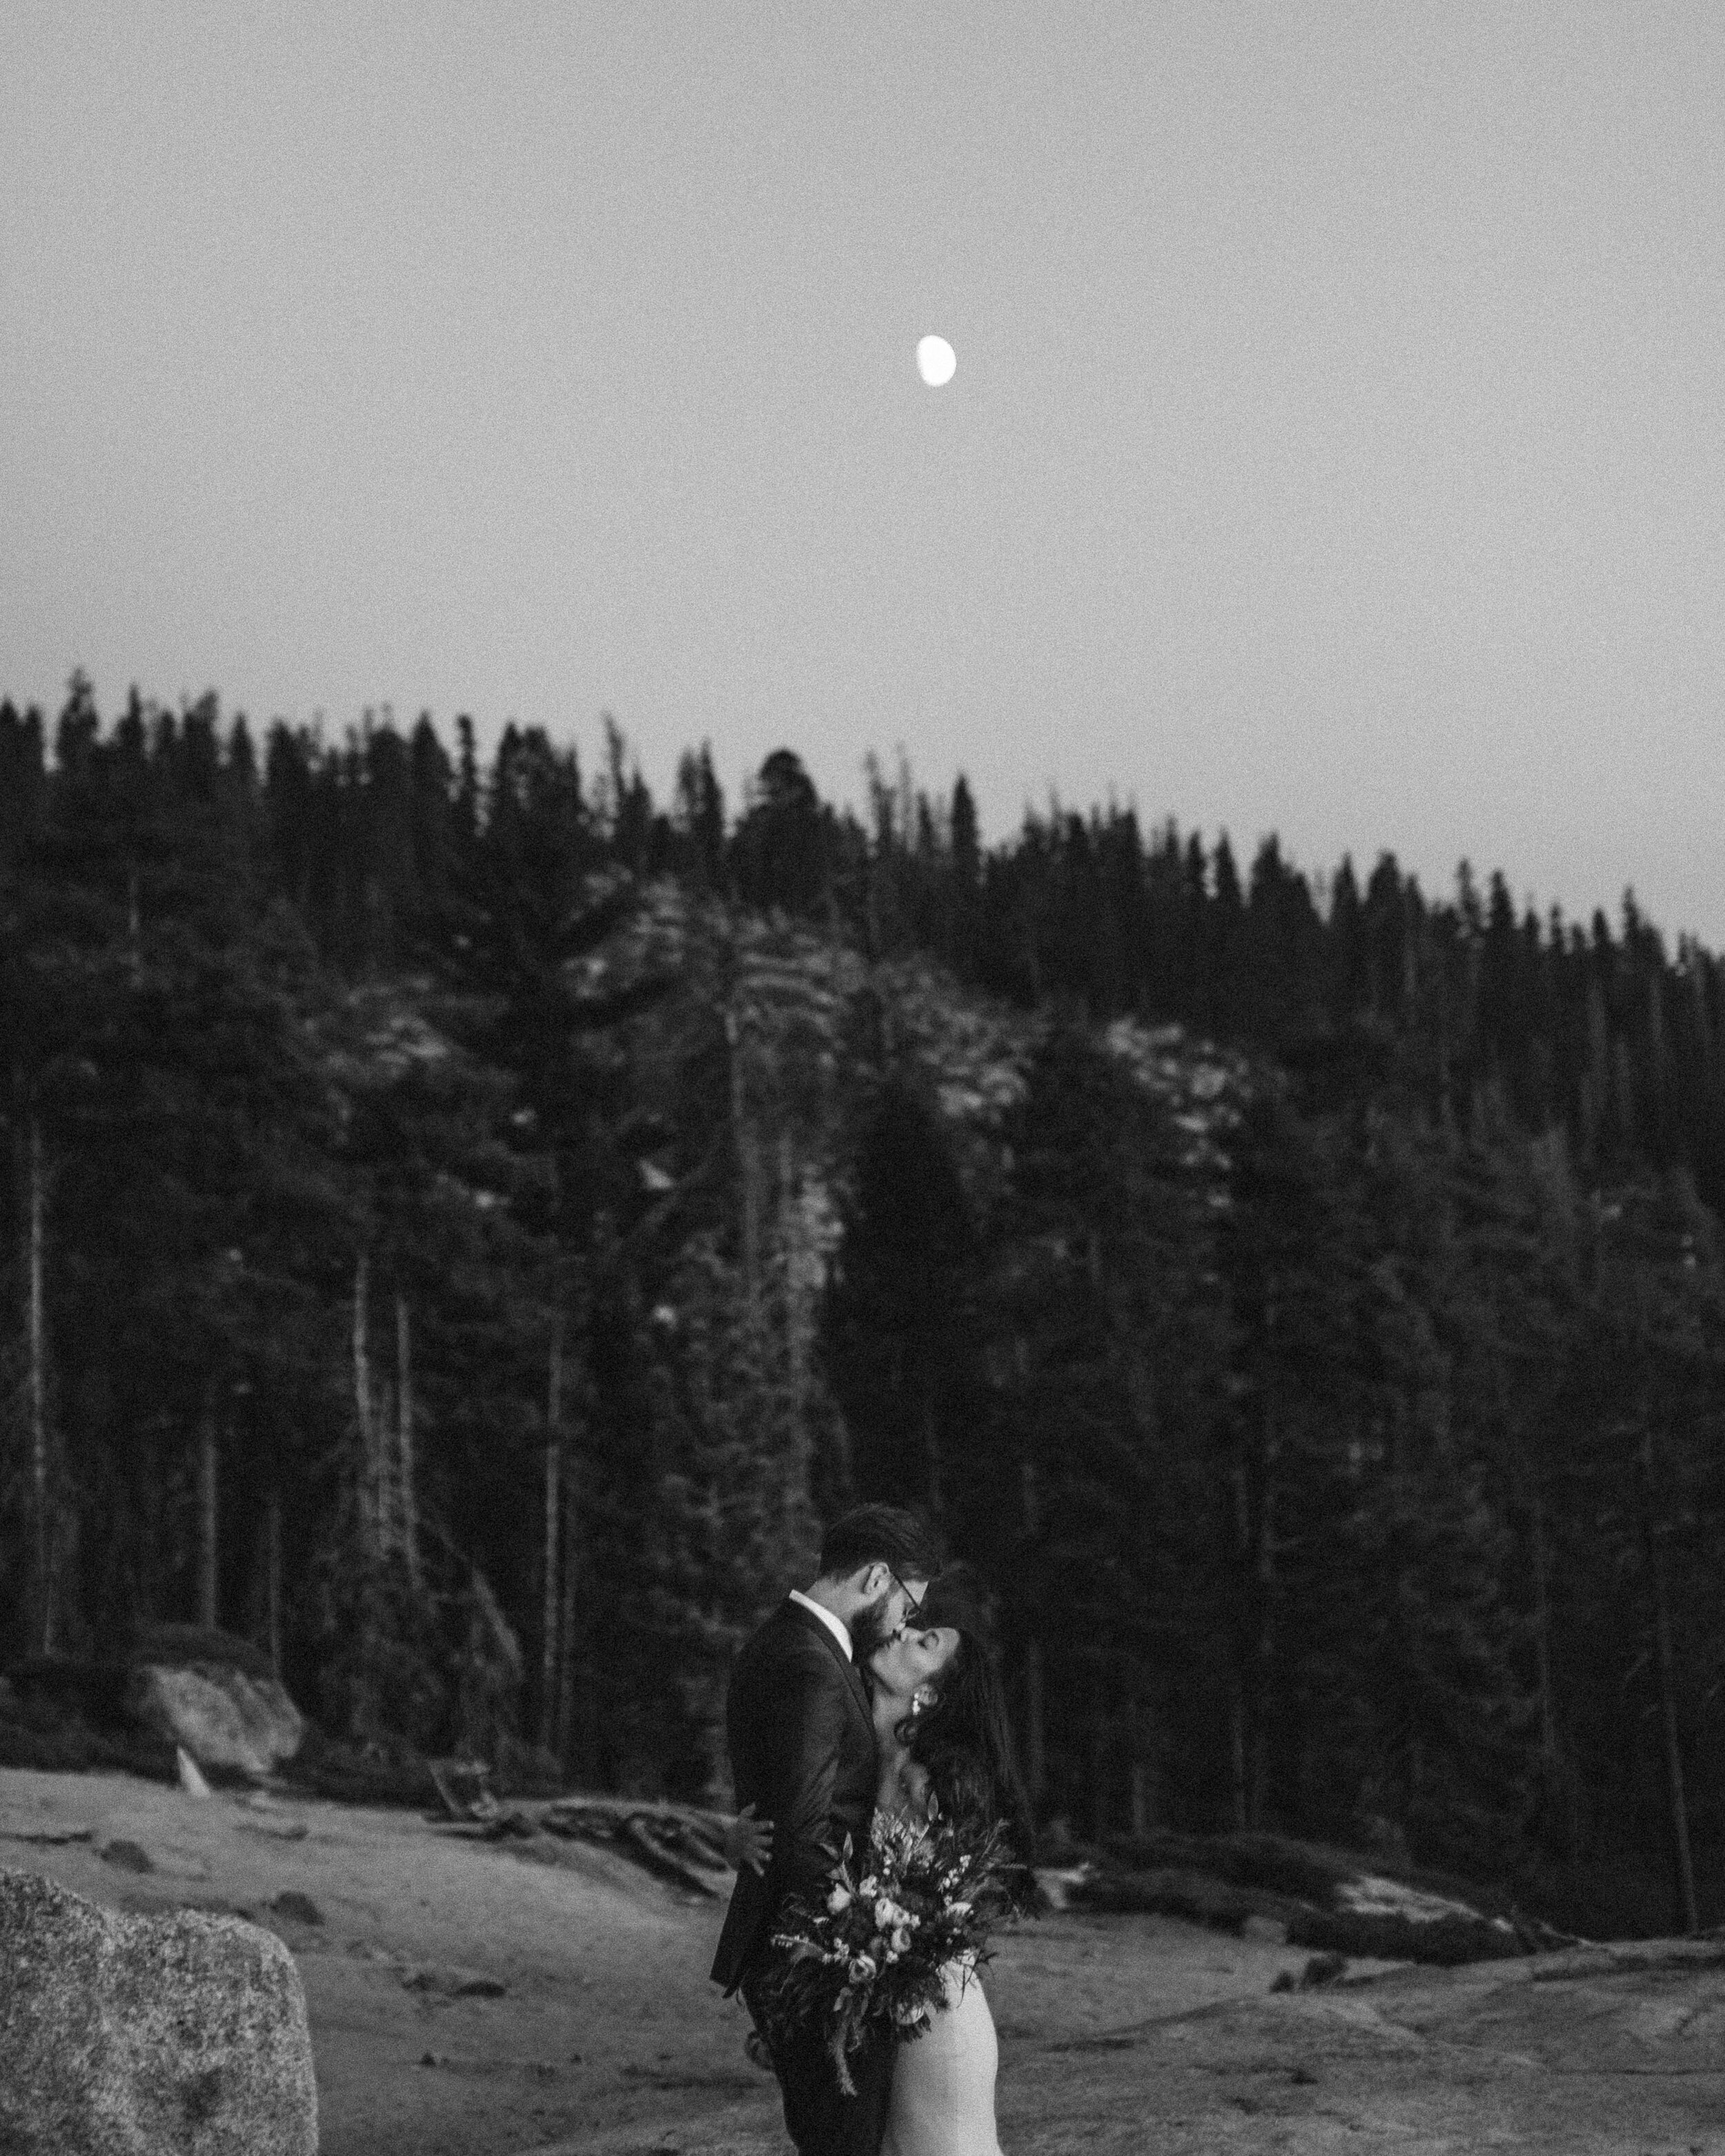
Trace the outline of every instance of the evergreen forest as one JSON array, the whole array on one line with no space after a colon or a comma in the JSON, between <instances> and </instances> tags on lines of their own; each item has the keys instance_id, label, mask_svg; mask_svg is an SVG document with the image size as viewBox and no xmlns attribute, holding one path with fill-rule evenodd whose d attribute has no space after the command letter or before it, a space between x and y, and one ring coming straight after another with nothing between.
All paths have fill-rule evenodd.
<instances>
[{"instance_id":1,"label":"evergreen forest","mask_svg":"<svg viewBox=\"0 0 1725 2156\"><path fill-rule=\"evenodd\" d=\"M788 747L728 803L702 748L658 801L609 723L595 756L511 725L482 760L470 722L398 727L386 710L342 738L139 697L105 721L79 674L57 716L0 706L0 1666L109 1658L152 1625L213 1625L254 1641L331 1743L472 1756L589 1788L724 1800L723 1690L739 1640L811 1563L823 1521L862 1497L914 1506L988 1584L1025 1775L1043 1821L1086 1840L1270 1829L1393 1851L1515 1891L1577 1929L1681 1928L1725 1919L1725 967L1624 904L1615 921L1519 911L1501 873L1428 896L1391 856L1310 875L1266 838L1253 856L1124 809L1046 808L986 844L963 778L942 794L872 762L861 814L824 802Z\"/></svg>"}]
</instances>

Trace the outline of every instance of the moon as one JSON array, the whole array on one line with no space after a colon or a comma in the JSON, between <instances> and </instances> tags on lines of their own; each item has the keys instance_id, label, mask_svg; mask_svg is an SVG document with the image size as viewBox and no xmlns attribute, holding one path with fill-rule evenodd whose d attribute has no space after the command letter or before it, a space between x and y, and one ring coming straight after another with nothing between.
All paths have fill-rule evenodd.
<instances>
[{"instance_id":1,"label":"moon","mask_svg":"<svg viewBox=\"0 0 1725 2156\"><path fill-rule=\"evenodd\" d=\"M922 382L932 388L940 388L952 380L956 369L956 355L951 344L940 336L928 335L921 338L916 347L916 367Z\"/></svg>"}]
</instances>

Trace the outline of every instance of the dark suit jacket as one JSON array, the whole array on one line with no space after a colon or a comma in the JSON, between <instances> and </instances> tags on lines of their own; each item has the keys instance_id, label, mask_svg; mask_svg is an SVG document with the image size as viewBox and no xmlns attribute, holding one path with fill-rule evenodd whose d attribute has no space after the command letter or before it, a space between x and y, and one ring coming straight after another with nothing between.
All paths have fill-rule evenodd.
<instances>
[{"instance_id":1,"label":"dark suit jacket","mask_svg":"<svg viewBox=\"0 0 1725 2156\"><path fill-rule=\"evenodd\" d=\"M727 1746L739 1809L753 1802L758 1815L774 1823L773 1852L766 1872L739 1871L711 1974L729 1995L763 1951L785 1902L793 1897L817 1898L849 1833L860 1849L873 1810L878 1768L870 1710L860 1675L826 1626L809 1611L788 1599L745 1644L734 1666L726 1697Z\"/></svg>"}]
</instances>

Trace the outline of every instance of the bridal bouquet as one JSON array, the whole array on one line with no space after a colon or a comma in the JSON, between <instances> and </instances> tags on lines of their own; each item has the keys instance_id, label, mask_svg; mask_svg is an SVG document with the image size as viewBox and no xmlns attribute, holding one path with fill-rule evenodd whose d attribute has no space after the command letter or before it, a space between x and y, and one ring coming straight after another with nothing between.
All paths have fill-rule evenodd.
<instances>
[{"instance_id":1,"label":"bridal bouquet","mask_svg":"<svg viewBox=\"0 0 1725 2156\"><path fill-rule=\"evenodd\" d=\"M850 1836L822 1902L816 1907L799 1900L786 1905L787 1926L772 1938L781 1955L769 1985L772 2012L784 2025L822 2021L841 2087L848 2096L856 2093L848 2063L871 2024L885 2024L902 2041L921 2036L946 1999L942 1969L955 1964L968 1974L988 1957L988 1934L1008 1901L1003 1879L1004 1850L999 1829L967 1835L935 1814L927 1826L914 1826L888 1815L876 1814L862 1858L855 1856Z\"/></svg>"}]
</instances>

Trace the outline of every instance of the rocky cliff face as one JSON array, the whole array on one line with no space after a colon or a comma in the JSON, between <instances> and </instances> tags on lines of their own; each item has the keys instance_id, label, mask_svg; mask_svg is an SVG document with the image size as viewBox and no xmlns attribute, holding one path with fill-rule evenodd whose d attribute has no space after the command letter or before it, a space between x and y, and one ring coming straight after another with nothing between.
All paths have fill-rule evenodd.
<instances>
[{"instance_id":1,"label":"rocky cliff face","mask_svg":"<svg viewBox=\"0 0 1725 2156\"><path fill-rule=\"evenodd\" d=\"M729 1048L731 1111L742 1132L742 1155L759 1152L767 1210L782 1214L787 1198L802 1224L803 1260L820 1275L835 1243L856 1106L891 1075L906 1079L940 1111L975 1205L985 1215L1006 1172L1002 1125L1025 1091L1030 1065L1051 1021L965 987L934 960L917 954L870 964L855 949L804 922L758 916L664 882L644 887L634 908L602 949L581 963L578 988L595 1004L656 978L668 986L666 1002L632 1024L628 1048L645 1093L672 1040L699 1026L703 1013ZM1168 1111L1184 1164L1216 1207L1226 1205L1231 1139L1253 1088L1247 1060L1174 1025L1121 1019L1096 1032L1096 1043Z\"/></svg>"},{"instance_id":2,"label":"rocky cliff face","mask_svg":"<svg viewBox=\"0 0 1725 2156\"><path fill-rule=\"evenodd\" d=\"M1001 1127L1025 1090L1030 1064L1052 1020L965 987L934 959L918 954L870 963L851 945L804 921L759 915L663 880L642 885L600 947L569 963L567 987L596 1022L582 1050L616 1069L633 1103L641 1188L655 1198L676 1188L680 1071L706 1041L724 1068L725 1099L706 1104L729 1118L763 1235L776 1223L791 1235L800 1265L817 1286L835 1242L856 1111L870 1092L896 1075L939 1111L978 1211L986 1215L1005 1171ZM1254 1085L1248 1060L1175 1025L1122 1018L1096 1030L1096 1043L1168 1110L1184 1163L1217 1207L1225 1206L1230 1140ZM406 978L357 987L319 1024L324 1074L342 1096L459 1058L442 997L425 978ZM660 991L633 1016L607 1025L603 1015L624 997Z\"/></svg>"}]
</instances>

